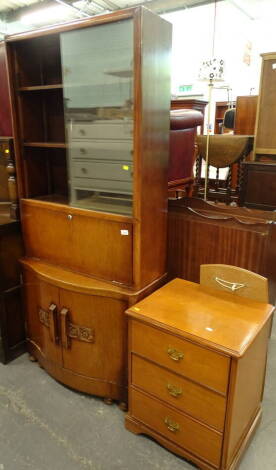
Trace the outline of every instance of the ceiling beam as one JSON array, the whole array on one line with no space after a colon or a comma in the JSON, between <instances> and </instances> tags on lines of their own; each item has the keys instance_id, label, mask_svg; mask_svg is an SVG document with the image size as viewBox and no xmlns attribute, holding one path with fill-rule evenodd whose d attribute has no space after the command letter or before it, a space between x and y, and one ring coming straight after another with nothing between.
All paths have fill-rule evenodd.
<instances>
[{"instance_id":1,"label":"ceiling beam","mask_svg":"<svg viewBox=\"0 0 276 470\"><path fill-rule=\"evenodd\" d=\"M152 11L160 14L179 10L189 8L191 8L207 4L214 3L215 0L151 0L138 3L133 6L137 6L142 4ZM45 8L54 6L59 2L76 9L76 11L82 12L84 16L92 16L71 4L76 0L42 0L37 3L5 12L0 13L0 19L1 19L8 23L20 20L20 17L28 13L38 11ZM113 3L113 0L91 0L96 4L103 7L102 4L106 5L109 10L117 10L121 8L116 4L116 0ZM223 0L216 0L221 1Z\"/></svg>"},{"instance_id":2,"label":"ceiling beam","mask_svg":"<svg viewBox=\"0 0 276 470\"><path fill-rule=\"evenodd\" d=\"M68 7L72 9L74 9L74 11L79 13L86 17L92 16L82 10L82 9L75 6L69 2L65 0L56 0L54 1L60 5L62 5Z\"/></svg>"},{"instance_id":3,"label":"ceiling beam","mask_svg":"<svg viewBox=\"0 0 276 470\"><path fill-rule=\"evenodd\" d=\"M213 3L216 1L214 0L159 0L152 0L145 2L143 2L144 6L154 12L159 14L171 12L180 10L204 5ZM138 1L136 5L139 5ZM221 1L223 0L216 0Z\"/></svg>"}]
</instances>

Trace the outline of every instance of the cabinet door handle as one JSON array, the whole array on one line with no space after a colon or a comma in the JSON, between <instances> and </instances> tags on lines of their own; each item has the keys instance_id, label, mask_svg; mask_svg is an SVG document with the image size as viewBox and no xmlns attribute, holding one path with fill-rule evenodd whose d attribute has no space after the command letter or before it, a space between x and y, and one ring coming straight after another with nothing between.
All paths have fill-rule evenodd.
<instances>
[{"instance_id":1,"label":"cabinet door handle","mask_svg":"<svg viewBox=\"0 0 276 470\"><path fill-rule=\"evenodd\" d=\"M57 307L53 302L49 307L48 312L49 310L49 332L51 341L57 344L58 344L59 340L58 330L57 315Z\"/></svg>"},{"instance_id":2,"label":"cabinet door handle","mask_svg":"<svg viewBox=\"0 0 276 470\"><path fill-rule=\"evenodd\" d=\"M167 352L171 359L175 361L179 361L183 359L184 357L184 353L173 348L169 347L167 350Z\"/></svg>"},{"instance_id":3,"label":"cabinet door handle","mask_svg":"<svg viewBox=\"0 0 276 470\"><path fill-rule=\"evenodd\" d=\"M63 307L60 312L61 330L61 341L62 345L65 349L69 349L70 347L70 340L68 336L68 325L69 311L67 308Z\"/></svg>"},{"instance_id":4,"label":"cabinet door handle","mask_svg":"<svg viewBox=\"0 0 276 470\"><path fill-rule=\"evenodd\" d=\"M180 425L172 420L168 417L166 417L164 421L167 427L170 431L175 433L180 430Z\"/></svg>"},{"instance_id":5,"label":"cabinet door handle","mask_svg":"<svg viewBox=\"0 0 276 470\"><path fill-rule=\"evenodd\" d=\"M182 388L178 387L168 383L167 385L167 389L169 394L174 397L178 397L178 396L182 395L183 391L182 392Z\"/></svg>"}]
</instances>

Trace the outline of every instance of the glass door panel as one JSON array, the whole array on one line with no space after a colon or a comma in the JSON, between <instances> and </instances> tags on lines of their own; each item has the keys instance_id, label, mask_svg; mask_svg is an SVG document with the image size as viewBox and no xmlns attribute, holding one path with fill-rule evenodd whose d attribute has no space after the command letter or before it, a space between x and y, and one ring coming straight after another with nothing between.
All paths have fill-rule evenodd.
<instances>
[{"instance_id":1,"label":"glass door panel","mask_svg":"<svg viewBox=\"0 0 276 470\"><path fill-rule=\"evenodd\" d=\"M125 20L73 31L61 33L61 47L65 118L69 175L69 184L70 204L77 207L121 214L132 215L133 169L133 20Z\"/></svg>"}]
</instances>

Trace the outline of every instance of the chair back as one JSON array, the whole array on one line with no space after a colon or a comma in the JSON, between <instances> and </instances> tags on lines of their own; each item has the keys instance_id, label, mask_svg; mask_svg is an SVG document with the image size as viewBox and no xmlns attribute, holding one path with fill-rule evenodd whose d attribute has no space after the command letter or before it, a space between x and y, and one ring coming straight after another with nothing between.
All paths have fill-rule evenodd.
<instances>
[{"instance_id":1,"label":"chair back","mask_svg":"<svg viewBox=\"0 0 276 470\"><path fill-rule=\"evenodd\" d=\"M205 264L200 266L200 284L204 286L222 290L233 293L235 295L266 303L269 303L268 286L268 282L267 278L255 273L239 267L221 264Z\"/></svg>"},{"instance_id":2,"label":"chair back","mask_svg":"<svg viewBox=\"0 0 276 470\"><path fill-rule=\"evenodd\" d=\"M203 123L203 114L196 110L184 109L174 110L170 112L170 152L168 174L168 181L171 182L193 176L193 167L196 155L195 154L195 140L197 129L197 127Z\"/></svg>"}]
</instances>

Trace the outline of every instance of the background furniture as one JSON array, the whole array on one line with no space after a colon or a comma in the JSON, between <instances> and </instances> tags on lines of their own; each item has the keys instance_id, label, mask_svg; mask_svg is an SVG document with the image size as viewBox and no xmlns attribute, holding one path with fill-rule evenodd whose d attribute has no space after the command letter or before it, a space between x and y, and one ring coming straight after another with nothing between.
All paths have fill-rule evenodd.
<instances>
[{"instance_id":1,"label":"background furniture","mask_svg":"<svg viewBox=\"0 0 276 470\"><path fill-rule=\"evenodd\" d=\"M200 133L203 134L204 123L205 111L208 102L203 100L191 98L177 98L179 99L172 100L171 103L171 110L184 109L193 109L202 113L203 115L203 122L200 128Z\"/></svg>"},{"instance_id":2,"label":"background furniture","mask_svg":"<svg viewBox=\"0 0 276 470\"><path fill-rule=\"evenodd\" d=\"M254 156L257 161L276 161L276 143L275 126L276 104L276 71L275 67L276 53L267 53L265 54L261 54L262 58L262 66L260 82L260 89L257 108L256 131L256 136L254 150Z\"/></svg>"},{"instance_id":3,"label":"background furniture","mask_svg":"<svg viewBox=\"0 0 276 470\"><path fill-rule=\"evenodd\" d=\"M221 290L225 292L230 292L235 295L266 303L269 303L268 286L268 282L266 278L255 273L239 267L222 264L206 264L200 266L200 285Z\"/></svg>"},{"instance_id":4,"label":"background furniture","mask_svg":"<svg viewBox=\"0 0 276 470\"><path fill-rule=\"evenodd\" d=\"M240 189L240 194L239 205L264 210L276 210L276 163L262 162L255 162L246 162L242 163L242 169Z\"/></svg>"},{"instance_id":5,"label":"background furniture","mask_svg":"<svg viewBox=\"0 0 276 470\"><path fill-rule=\"evenodd\" d=\"M19 219L19 206L17 186L16 173L14 158L14 150L13 139L9 137L0 137L0 205L4 204L7 208L12 219Z\"/></svg>"},{"instance_id":6,"label":"background furniture","mask_svg":"<svg viewBox=\"0 0 276 470\"><path fill-rule=\"evenodd\" d=\"M8 85L7 66L5 49L5 45L4 41L0 41L0 136L9 137L13 135L12 128L11 114L11 110L9 92Z\"/></svg>"},{"instance_id":7,"label":"background furniture","mask_svg":"<svg viewBox=\"0 0 276 470\"><path fill-rule=\"evenodd\" d=\"M81 391L121 401L126 399L126 366L124 361L127 344L124 310L137 299L158 287L166 278L167 177L169 148L170 69L171 25L146 9L138 7L34 32L7 38L7 47L15 129L15 145L20 195L22 199L21 212L26 257L23 261L28 350L58 380Z\"/></svg>"},{"instance_id":8,"label":"background furniture","mask_svg":"<svg viewBox=\"0 0 276 470\"><path fill-rule=\"evenodd\" d=\"M13 359L25 351L26 348L25 343L24 318L22 304L21 293L20 270L18 260L23 253L23 247L19 222L11 219L9 212L9 203L8 206L0 205L0 361L6 363Z\"/></svg>"},{"instance_id":9,"label":"background furniture","mask_svg":"<svg viewBox=\"0 0 276 470\"><path fill-rule=\"evenodd\" d=\"M194 181L193 168L196 156L195 139L197 131L197 127L203 124L203 115L198 111L192 110L178 109L170 112L170 151L168 175L168 180L169 196L173 197L174 194L179 191L185 191L187 195L191 195Z\"/></svg>"},{"instance_id":10,"label":"background furniture","mask_svg":"<svg viewBox=\"0 0 276 470\"><path fill-rule=\"evenodd\" d=\"M227 206L223 204L217 204L207 203L199 199L191 198L182 199L169 201L168 237L168 270L170 278L180 277L195 282L199 282L200 265L217 263L238 266L257 273L269 279L269 286L270 302L274 305L276 298L276 221L273 212L253 210L245 208Z\"/></svg>"},{"instance_id":11,"label":"background furniture","mask_svg":"<svg viewBox=\"0 0 276 470\"><path fill-rule=\"evenodd\" d=\"M234 201L238 201L240 188L239 187L241 164L247 157L250 153L253 147L253 137L247 136L237 136L229 134L211 135L209 138L209 149L207 175L207 199L221 201L229 204ZM205 179L201 178L203 162L206 163L207 147L207 136L197 136L196 140L198 148L198 155L196 163L196 189L195 194L202 197L205 190ZM216 178L209 179L210 167L216 168ZM225 180L220 180L220 168L227 172L227 176ZM233 188L232 173L233 165L236 165L236 171L235 175L236 181Z\"/></svg>"},{"instance_id":12,"label":"background furniture","mask_svg":"<svg viewBox=\"0 0 276 470\"><path fill-rule=\"evenodd\" d=\"M234 135L254 135L255 133L257 106L258 96L254 95L247 96L238 96L236 99L236 111L235 122Z\"/></svg>"},{"instance_id":13,"label":"background furniture","mask_svg":"<svg viewBox=\"0 0 276 470\"><path fill-rule=\"evenodd\" d=\"M236 469L244 451L260 420L261 414L261 404L264 385L268 338L274 306L240 297L179 279L175 279L128 310L129 322L129 411L125 422L127 429L137 434L148 434L170 450L189 460L203 470L219 469L228 470Z\"/></svg>"},{"instance_id":14,"label":"background furniture","mask_svg":"<svg viewBox=\"0 0 276 470\"><path fill-rule=\"evenodd\" d=\"M219 134L221 133L223 121L225 113L229 108L229 104L231 104L227 101L223 101L219 102L216 102L215 109L215 113L214 132L215 134ZM234 107L236 106L236 102L232 102L232 106Z\"/></svg>"}]
</instances>

